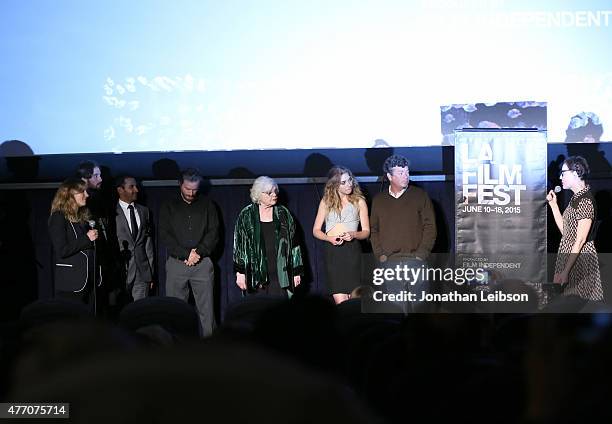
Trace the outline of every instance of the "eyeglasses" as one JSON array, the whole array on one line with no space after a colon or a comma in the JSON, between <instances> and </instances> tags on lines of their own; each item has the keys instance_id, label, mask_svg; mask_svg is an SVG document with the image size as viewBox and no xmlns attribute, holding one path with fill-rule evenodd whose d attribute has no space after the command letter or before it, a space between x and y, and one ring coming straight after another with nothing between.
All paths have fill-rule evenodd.
<instances>
[{"instance_id":1,"label":"eyeglasses","mask_svg":"<svg viewBox=\"0 0 612 424\"><path fill-rule=\"evenodd\" d=\"M273 194L278 195L278 189L274 189L264 192L261 193L265 194L269 196L272 196Z\"/></svg>"},{"instance_id":2,"label":"eyeglasses","mask_svg":"<svg viewBox=\"0 0 612 424\"><path fill-rule=\"evenodd\" d=\"M563 177L565 172L570 172L573 170L569 170L569 169L567 170L561 170L560 173L560 177Z\"/></svg>"},{"instance_id":3,"label":"eyeglasses","mask_svg":"<svg viewBox=\"0 0 612 424\"><path fill-rule=\"evenodd\" d=\"M350 177L349 178L345 180L341 180L340 183L340 185L345 186L343 185L352 184L354 180L352 179L354 178Z\"/></svg>"}]
</instances>

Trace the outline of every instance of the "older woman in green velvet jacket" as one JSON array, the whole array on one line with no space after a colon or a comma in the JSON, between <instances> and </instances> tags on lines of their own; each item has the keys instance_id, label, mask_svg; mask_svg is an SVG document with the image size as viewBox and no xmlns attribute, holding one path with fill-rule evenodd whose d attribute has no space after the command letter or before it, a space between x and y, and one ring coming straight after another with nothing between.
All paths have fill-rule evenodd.
<instances>
[{"instance_id":1,"label":"older woman in green velvet jacket","mask_svg":"<svg viewBox=\"0 0 612 424\"><path fill-rule=\"evenodd\" d=\"M242 291L250 293L262 293L271 295L288 296L300 284L303 273L303 264L300 246L295 239L295 222L287 208L277 204L278 198L278 186L274 180L264 175L256 179L250 191L250 196L253 203L247 206L240 212L235 226L233 252L234 270L236 274L236 284Z\"/></svg>"}]
</instances>

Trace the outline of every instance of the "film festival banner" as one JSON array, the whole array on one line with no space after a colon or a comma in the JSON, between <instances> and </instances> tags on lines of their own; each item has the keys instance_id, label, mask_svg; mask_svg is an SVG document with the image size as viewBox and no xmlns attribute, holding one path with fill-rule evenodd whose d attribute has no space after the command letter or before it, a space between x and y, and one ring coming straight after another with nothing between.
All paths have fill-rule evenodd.
<instances>
[{"instance_id":1,"label":"film festival banner","mask_svg":"<svg viewBox=\"0 0 612 424\"><path fill-rule=\"evenodd\" d=\"M545 132L534 130L479 130L457 130L455 141L456 244L456 267L486 270L488 283L505 279L520 279L533 289L538 297L538 303L542 304L542 284L546 282L546 203L547 141ZM483 291L491 287L482 287Z\"/></svg>"}]
</instances>

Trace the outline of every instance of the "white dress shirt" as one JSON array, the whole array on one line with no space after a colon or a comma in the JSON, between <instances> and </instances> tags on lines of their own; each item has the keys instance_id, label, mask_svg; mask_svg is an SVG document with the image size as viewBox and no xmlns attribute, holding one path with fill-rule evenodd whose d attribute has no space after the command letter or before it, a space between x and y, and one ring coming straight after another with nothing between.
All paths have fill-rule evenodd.
<instances>
[{"instance_id":1,"label":"white dress shirt","mask_svg":"<svg viewBox=\"0 0 612 424\"><path fill-rule=\"evenodd\" d=\"M391 186L389 186L389 194L393 197L397 199L401 197L407 189L407 187L402 190L401 191L397 193L393 193L391 189Z\"/></svg>"},{"instance_id":2,"label":"white dress shirt","mask_svg":"<svg viewBox=\"0 0 612 424\"><path fill-rule=\"evenodd\" d=\"M119 200L119 204L126 218L130 231L132 231L131 225L130 212L128 208L129 204L121 200ZM137 209L134 203L130 204L134 206L134 209L136 220L139 229L140 227L141 229L141 222L139 214Z\"/></svg>"}]
</instances>

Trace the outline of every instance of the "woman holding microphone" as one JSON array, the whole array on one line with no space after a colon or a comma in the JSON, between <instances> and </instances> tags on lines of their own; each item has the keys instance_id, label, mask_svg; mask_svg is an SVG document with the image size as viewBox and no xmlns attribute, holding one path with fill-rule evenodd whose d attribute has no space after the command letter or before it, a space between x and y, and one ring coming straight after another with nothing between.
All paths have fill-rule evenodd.
<instances>
[{"instance_id":1,"label":"woman holding microphone","mask_svg":"<svg viewBox=\"0 0 612 424\"><path fill-rule=\"evenodd\" d=\"M555 193L552 189L547 196L547 200L554 216L554 220L562 235L555 266L554 282L563 286L563 295L576 295L584 299L594 301L603 301L603 292L597 254L594 244L595 233L594 228L596 220L596 206L594 197L585 181L585 177L589 172L589 168L585 159L579 156L571 156L564 161L560 173L560 178L563 189L571 190L573 194L569 204L561 215Z\"/></svg>"},{"instance_id":2,"label":"woman holding microphone","mask_svg":"<svg viewBox=\"0 0 612 424\"><path fill-rule=\"evenodd\" d=\"M51 206L51 214L48 221L48 227L54 253L53 258L55 291L55 297L57 297L90 305L95 313L95 241L98 237L98 231L88 221L90 217L89 211L86 207L86 200L88 196L86 189L86 183L77 178L69 178L62 183L56 193Z\"/></svg>"}]
</instances>

